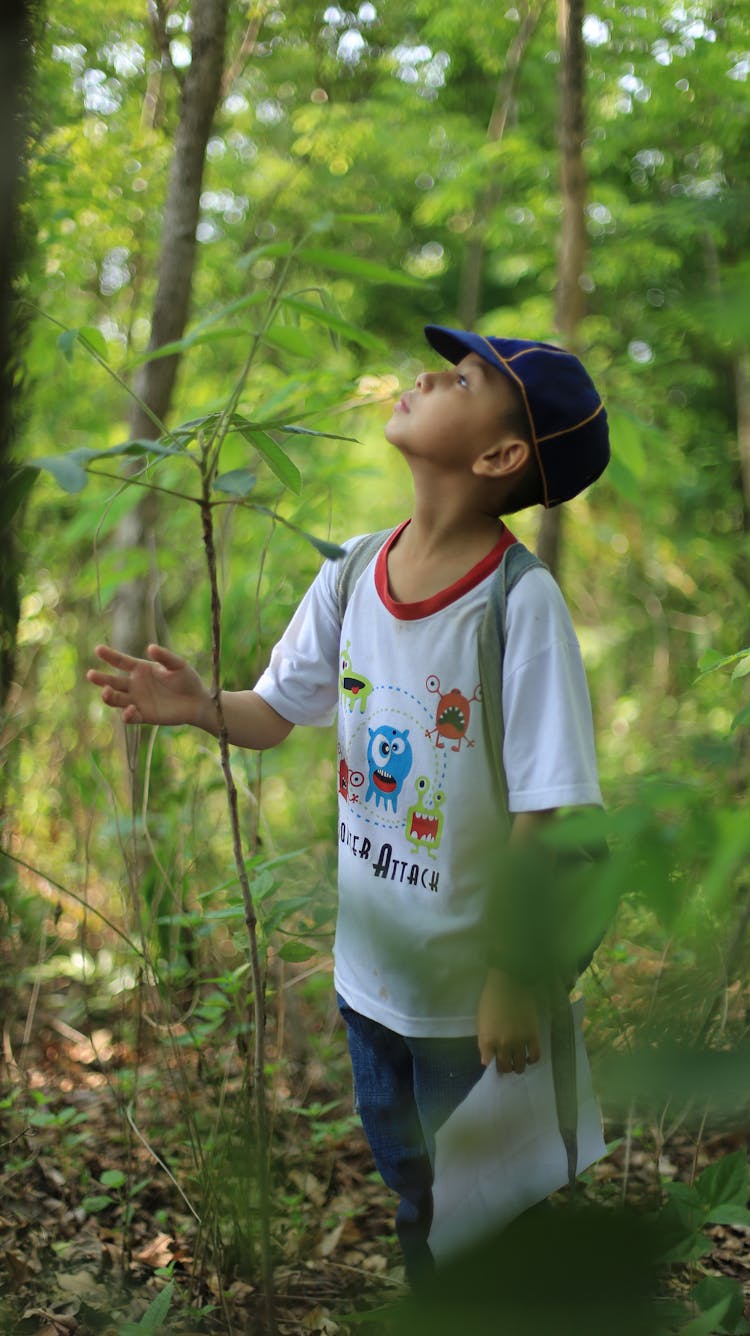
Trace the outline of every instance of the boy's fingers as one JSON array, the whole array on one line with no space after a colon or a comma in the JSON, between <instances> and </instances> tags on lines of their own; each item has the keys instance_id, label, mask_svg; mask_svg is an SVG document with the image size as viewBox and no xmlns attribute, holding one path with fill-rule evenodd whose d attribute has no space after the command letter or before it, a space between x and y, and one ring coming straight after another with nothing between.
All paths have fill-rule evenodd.
<instances>
[{"instance_id":1,"label":"boy's fingers","mask_svg":"<svg viewBox=\"0 0 750 1336\"><path fill-rule=\"evenodd\" d=\"M520 1074L525 1070L526 1062L525 1046L516 1045L511 1048L507 1048L498 1052L496 1063L498 1070L506 1074L513 1072Z\"/></svg>"},{"instance_id":2,"label":"boy's fingers","mask_svg":"<svg viewBox=\"0 0 750 1336\"><path fill-rule=\"evenodd\" d=\"M522 1074L528 1065L532 1065L540 1059L540 1050L538 1037L531 1040L505 1043L480 1040L479 1045L480 1060L485 1067L494 1059L497 1071L503 1074L515 1073Z\"/></svg>"},{"instance_id":3,"label":"boy's fingers","mask_svg":"<svg viewBox=\"0 0 750 1336\"><path fill-rule=\"evenodd\" d=\"M106 674L93 669L87 671L86 676L87 680L93 684L105 688L111 688L117 691L127 691L129 688L129 678L117 677L110 674Z\"/></svg>"},{"instance_id":4,"label":"boy's fingers","mask_svg":"<svg viewBox=\"0 0 750 1336\"><path fill-rule=\"evenodd\" d=\"M122 709L133 704L129 693L117 690L107 685L102 692L102 700L109 706Z\"/></svg>"},{"instance_id":5,"label":"boy's fingers","mask_svg":"<svg viewBox=\"0 0 750 1336\"><path fill-rule=\"evenodd\" d=\"M98 657L111 666L125 672L131 671L138 661L131 656L116 650L106 645L96 645L95 652Z\"/></svg>"},{"instance_id":6,"label":"boy's fingers","mask_svg":"<svg viewBox=\"0 0 750 1336\"><path fill-rule=\"evenodd\" d=\"M178 669L184 666L184 660L169 650L157 644L150 644L147 649L147 653L151 659L167 669L173 670Z\"/></svg>"}]
</instances>

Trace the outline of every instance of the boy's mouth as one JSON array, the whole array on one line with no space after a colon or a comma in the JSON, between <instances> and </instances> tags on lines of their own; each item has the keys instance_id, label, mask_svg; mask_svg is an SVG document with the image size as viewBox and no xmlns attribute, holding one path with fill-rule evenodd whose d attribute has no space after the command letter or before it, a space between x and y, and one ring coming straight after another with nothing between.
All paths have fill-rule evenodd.
<instances>
[{"instance_id":1,"label":"boy's mouth","mask_svg":"<svg viewBox=\"0 0 750 1336\"><path fill-rule=\"evenodd\" d=\"M410 409L405 395L401 397L401 398L397 406L398 409L406 413L410 413Z\"/></svg>"}]
</instances>

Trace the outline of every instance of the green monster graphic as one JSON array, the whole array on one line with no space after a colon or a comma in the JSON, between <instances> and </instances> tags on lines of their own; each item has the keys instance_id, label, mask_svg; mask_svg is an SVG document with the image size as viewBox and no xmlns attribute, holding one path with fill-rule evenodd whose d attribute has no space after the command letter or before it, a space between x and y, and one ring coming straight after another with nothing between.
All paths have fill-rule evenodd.
<instances>
[{"instance_id":1,"label":"green monster graphic","mask_svg":"<svg viewBox=\"0 0 750 1336\"><path fill-rule=\"evenodd\" d=\"M417 802L407 810L405 834L407 841L417 848L426 850L430 857L435 857L442 837L444 814L438 810L444 802L444 793L440 790L435 790L428 803L427 796L431 787L430 780L425 776L420 776L415 783Z\"/></svg>"},{"instance_id":2,"label":"green monster graphic","mask_svg":"<svg viewBox=\"0 0 750 1336\"><path fill-rule=\"evenodd\" d=\"M350 657L351 644L349 641L341 655L339 681L340 694L346 700L349 710L353 712L356 704L361 712L364 713L366 701L373 688L371 682L360 674L354 672Z\"/></svg>"}]
</instances>

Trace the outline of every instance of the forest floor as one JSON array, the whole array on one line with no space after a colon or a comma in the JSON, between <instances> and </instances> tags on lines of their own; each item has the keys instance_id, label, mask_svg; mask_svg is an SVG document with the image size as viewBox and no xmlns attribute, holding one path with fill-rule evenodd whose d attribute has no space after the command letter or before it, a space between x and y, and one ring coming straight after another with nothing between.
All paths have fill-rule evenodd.
<instances>
[{"instance_id":1,"label":"forest floor","mask_svg":"<svg viewBox=\"0 0 750 1336\"><path fill-rule=\"evenodd\" d=\"M242 1105L242 1073L239 1058L225 1060L220 1089L207 1070L206 1056L189 1047L168 1051L150 1032L140 1032L137 1051L102 1021L88 1036L61 1019L59 981L50 981L35 1000L33 1030L24 1036L6 1025L0 1103L0 1328L1 1336L137 1336L138 1332L262 1334L268 1330L257 1266L245 1259L254 1252L250 1181L243 1185L241 1121L218 1137L216 1108ZM403 1271L393 1233L394 1200L374 1173L368 1147L351 1109L344 1045L329 1012L316 1053L277 1066L274 1087L274 1303L279 1336L350 1334L365 1322L372 1336L386 1330L389 1314L405 1294ZM627 1184L628 1198L652 1199L659 1177L689 1180L696 1168L743 1144L741 1138L677 1139L663 1151L657 1169L647 1137L618 1147L586 1177L585 1196L599 1203L617 1202ZM711 1228L711 1252L701 1259L700 1272L740 1279L750 1299L750 1234L744 1226ZM191 1198L215 1203L214 1219L223 1221L221 1245L209 1223L198 1224ZM203 1180L195 1170L195 1135L214 1146L214 1159L203 1158ZM676 1269L670 1281L676 1292L688 1289L684 1271Z\"/></svg>"}]
</instances>

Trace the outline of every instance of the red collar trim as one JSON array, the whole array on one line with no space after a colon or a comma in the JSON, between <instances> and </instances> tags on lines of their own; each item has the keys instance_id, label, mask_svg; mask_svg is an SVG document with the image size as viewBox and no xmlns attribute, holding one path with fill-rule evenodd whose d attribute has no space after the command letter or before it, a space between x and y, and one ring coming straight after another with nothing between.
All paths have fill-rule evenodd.
<instances>
[{"instance_id":1,"label":"red collar trim","mask_svg":"<svg viewBox=\"0 0 750 1336\"><path fill-rule=\"evenodd\" d=\"M487 555L461 578L445 589L424 600L411 603L399 603L391 595L388 583L387 562L389 552L410 521L406 520L391 534L377 555L374 574L376 589L383 604L389 613L399 620L410 621L422 619L442 610L469 592L496 570L508 548L518 540L504 525L499 541Z\"/></svg>"}]
</instances>

